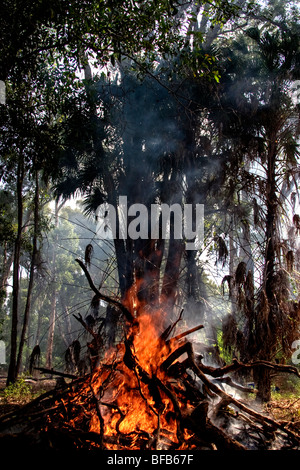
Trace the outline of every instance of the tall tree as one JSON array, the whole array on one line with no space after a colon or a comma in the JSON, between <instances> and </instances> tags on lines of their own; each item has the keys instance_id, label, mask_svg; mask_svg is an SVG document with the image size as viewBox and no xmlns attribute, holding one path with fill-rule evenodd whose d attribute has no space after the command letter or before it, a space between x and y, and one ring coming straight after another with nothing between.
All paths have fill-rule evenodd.
<instances>
[{"instance_id":1,"label":"tall tree","mask_svg":"<svg viewBox=\"0 0 300 470\"><path fill-rule=\"evenodd\" d=\"M240 343L250 359L274 360L280 346L288 355L291 330L295 329L297 314L296 303L289 306L288 280L282 268L281 254L279 247L282 246L280 223L286 201L282 196L288 186L290 192L295 182L295 171L297 167L298 148L297 144L298 128L298 117L288 91L292 81L298 78L299 70L299 43L295 24L289 30L283 22L282 27L272 28L262 31L254 27L248 30L248 40L244 36L233 42L225 49L224 62L224 81L221 81L221 101L220 120L213 110L215 121L221 129L223 142L229 144L229 164L238 169L235 179L230 178L235 192L241 196L245 189L249 195L249 201L253 201L252 214L253 218L251 222L245 211L243 225L258 221L258 210L260 205L261 228L256 228L253 240L247 235L247 244L256 243L260 237L262 271L259 264L255 265L256 274L260 273L262 280L257 292L257 302L254 301L253 279L249 288L250 274L249 267L241 263L238 267L242 269L235 277L239 289L238 293L240 302L244 302L242 307L247 319L247 328L236 337L244 336L245 341ZM270 400L270 371L258 368L256 376L260 399ZM286 332L285 336L281 334L283 324ZM243 246L245 247L245 229Z\"/></svg>"},{"instance_id":2,"label":"tall tree","mask_svg":"<svg viewBox=\"0 0 300 470\"><path fill-rule=\"evenodd\" d=\"M23 348L24 348L25 336L27 332L28 327L30 310L31 306L32 293L34 281L34 277L36 266L37 257L38 249L39 221L39 207L40 203L39 198L39 174L37 170L35 173L34 206L33 229L32 252L30 265L29 282L27 294L26 304L24 314L22 330L20 338L17 361L16 366L16 374L18 377L21 368Z\"/></svg>"}]
</instances>

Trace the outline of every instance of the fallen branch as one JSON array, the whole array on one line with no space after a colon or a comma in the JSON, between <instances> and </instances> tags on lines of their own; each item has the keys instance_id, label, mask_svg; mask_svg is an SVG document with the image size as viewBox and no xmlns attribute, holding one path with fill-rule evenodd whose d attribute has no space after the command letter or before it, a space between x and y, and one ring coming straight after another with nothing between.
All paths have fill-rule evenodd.
<instances>
[{"instance_id":1,"label":"fallen branch","mask_svg":"<svg viewBox=\"0 0 300 470\"><path fill-rule=\"evenodd\" d=\"M218 387L215 383L208 379L202 369L203 366L204 370L206 367L200 364L200 366L196 365L192 344L187 342L172 353L169 356L161 365L162 370L167 371L176 359L178 359L182 354L187 353L188 358L185 362L185 365L180 367L188 367L192 369L195 374L199 377L205 387L226 402L230 403L254 418L265 426L266 423L270 425L275 429L282 429L288 436L299 444L299 440L300 436L286 428L285 425L255 411L234 398ZM247 367L262 365L272 368L273 364L265 361L257 361L251 364L246 364ZM285 370L293 371L294 368L287 367ZM275 367L280 369L283 367L279 365L274 365ZM225 369L228 373L228 368L223 367L223 370ZM236 363L236 367L241 365L240 363ZM218 373L220 373L219 369Z\"/></svg>"},{"instance_id":2,"label":"fallen branch","mask_svg":"<svg viewBox=\"0 0 300 470\"><path fill-rule=\"evenodd\" d=\"M54 370L55 369L50 369L38 367L34 367L34 369L46 374L61 376L61 377L73 379L78 378L76 375L66 373Z\"/></svg>"},{"instance_id":3,"label":"fallen branch","mask_svg":"<svg viewBox=\"0 0 300 470\"><path fill-rule=\"evenodd\" d=\"M95 392L91 382L90 384L90 388L92 393L92 398L96 408L96 411L99 422L99 441L100 449L103 449L104 427L104 419L101 412L99 401L95 393Z\"/></svg>"},{"instance_id":4,"label":"fallen branch","mask_svg":"<svg viewBox=\"0 0 300 470\"><path fill-rule=\"evenodd\" d=\"M245 451L246 447L235 439L228 435L221 429L214 425L211 421L207 416L207 403L205 402L199 404L195 409L189 418L186 419L184 425L189 429L197 433L198 436L215 445L217 450L234 450Z\"/></svg>"},{"instance_id":5,"label":"fallen branch","mask_svg":"<svg viewBox=\"0 0 300 470\"><path fill-rule=\"evenodd\" d=\"M232 372L236 372L240 370L247 370L262 366L279 372L291 373L296 375L300 378L300 373L298 369L294 366L275 364L271 362L265 361L256 361L248 363L243 363L234 358L232 363L223 367L217 368L205 365L201 363L201 364L197 362L198 367L205 373L213 377L220 377L224 375Z\"/></svg>"},{"instance_id":6,"label":"fallen branch","mask_svg":"<svg viewBox=\"0 0 300 470\"><path fill-rule=\"evenodd\" d=\"M222 398L228 400L232 404L243 411L252 416L259 422L263 424L268 423L276 429L280 429L286 432L287 435L294 440L299 444L299 436L295 433L289 430L283 425L279 422L272 419L255 411L229 395L208 379L204 373L200 369L195 362L193 352L191 344L188 352L190 365L192 369L206 386L211 389L214 393Z\"/></svg>"},{"instance_id":7,"label":"fallen branch","mask_svg":"<svg viewBox=\"0 0 300 470\"><path fill-rule=\"evenodd\" d=\"M257 393L257 390L253 388L247 387L245 387L235 382L228 376L224 377L222 377L215 379L217 382L224 383L236 389L245 393Z\"/></svg>"}]
</instances>

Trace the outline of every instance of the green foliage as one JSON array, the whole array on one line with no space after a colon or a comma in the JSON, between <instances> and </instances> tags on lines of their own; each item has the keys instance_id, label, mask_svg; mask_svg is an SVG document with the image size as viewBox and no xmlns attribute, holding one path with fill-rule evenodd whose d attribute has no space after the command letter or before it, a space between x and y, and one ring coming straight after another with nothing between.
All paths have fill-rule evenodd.
<instances>
[{"instance_id":1,"label":"green foliage","mask_svg":"<svg viewBox=\"0 0 300 470\"><path fill-rule=\"evenodd\" d=\"M273 380L272 395L272 399L276 400L287 399L297 400L300 395L300 384L299 377L292 375L287 377L282 375L278 377L275 376Z\"/></svg>"},{"instance_id":2,"label":"green foliage","mask_svg":"<svg viewBox=\"0 0 300 470\"><path fill-rule=\"evenodd\" d=\"M23 72L34 70L37 64L41 64L47 55L52 60L57 52L65 59L65 65L69 60L85 65L86 53L94 53L94 59L97 63L106 64L114 57L123 54L135 54L142 51L146 53L154 48L170 52L172 45L176 43L176 3L163 0L153 1L134 2L127 0L120 2L113 0L109 2L71 0L63 2L50 2L43 0L35 0L31 2L29 7L26 3L5 0L2 9L1 38L0 55L2 59L0 63L1 78L5 80L16 66Z\"/></svg>"},{"instance_id":3,"label":"green foliage","mask_svg":"<svg viewBox=\"0 0 300 470\"><path fill-rule=\"evenodd\" d=\"M4 401L8 403L18 402L16 403L18 403L26 401L30 398L32 397L32 391L31 387L27 382L26 384L25 378L21 377L14 383L9 385L4 389L2 393Z\"/></svg>"},{"instance_id":4,"label":"green foliage","mask_svg":"<svg viewBox=\"0 0 300 470\"><path fill-rule=\"evenodd\" d=\"M221 359L227 364L233 363L232 362L232 357L233 359L232 353L227 349L229 348L225 348L223 338L222 330L218 330L217 335L217 344L220 354Z\"/></svg>"}]
</instances>

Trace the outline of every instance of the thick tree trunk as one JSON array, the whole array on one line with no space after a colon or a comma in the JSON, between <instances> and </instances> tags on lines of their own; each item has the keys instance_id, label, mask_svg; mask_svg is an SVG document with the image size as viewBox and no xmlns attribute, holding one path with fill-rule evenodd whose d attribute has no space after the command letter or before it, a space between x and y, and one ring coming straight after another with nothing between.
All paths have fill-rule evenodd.
<instances>
[{"instance_id":1,"label":"thick tree trunk","mask_svg":"<svg viewBox=\"0 0 300 470\"><path fill-rule=\"evenodd\" d=\"M135 263L134 267L135 271L135 277L137 285L137 297L141 307L147 305L154 309L159 308L159 297L160 271L164 250L164 240L161 238L156 240L152 239L146 240L136 240L134 245L135 247ZM161 225L161 216L159 222Z\"/></svg>"},{"instance_id":2,"label":"thick tree trunk","mask_svg":"<svg viewBox=\"0 0 300 470\"><path fill-rule=\"evenodd\" d=\"M260 331L264 331L263 337L260 337L258 343L258 359L262 359L268 361L272 360L272 355L276 341L276 332L273 332L270 326L270 322L273 316L276 315L278 306L274 294L272 285L275 273L276 249L276 221L278 210L278 203L276 195L276 169L275 165L277 152L276 143L276 132L269 137L269 145L267 159L267 182L266 205L267 209L266 224L266 245L265 260L264 283L266 297L268 305L268 315L263 314L261 319L258 314L257 320L260 324L258 327ZM255 379L257 380L258 398L265 402L269 401L271 397L271 386L270 369L258 368L255 374Z\"/></svg>"},{"instance_id":3,"label":"thick tree trunk","mask_svg":"<svg viewBox=\"0 0 300 470\"><path fill-rule=\"evenodd\" d=\"M253 372L254 382L255 380L257 390L258 390L257 396L257 400L264 402L266 402L270 401L271 397L271 381L270 370L267 369L263 367L257 367Z\"/></svg>"}]
</instances>

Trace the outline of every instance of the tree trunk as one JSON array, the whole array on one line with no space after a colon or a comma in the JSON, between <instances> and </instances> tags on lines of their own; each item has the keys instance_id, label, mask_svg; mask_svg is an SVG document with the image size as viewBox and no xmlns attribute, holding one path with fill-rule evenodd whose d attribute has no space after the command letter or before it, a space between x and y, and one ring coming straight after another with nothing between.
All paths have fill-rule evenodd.
<instances>
[{"instance_id":1,"label":"tree trunk","mask_svg":"<svg viewBox=\"0 0 300 470\"><path fill-rule=\"evenodd\" d=\"M51 305L50 309L49 326L48 338L47 342L46 357L46 368L51 369L52 367L53 346L54 336L55 327L56 315L56 304L57 296L56 287L55 276L54 274L54 279L52 283L52 290Z\"/></svg>"},{"instance_id":2,"label":"tree trunk","mask_svg":"<svg viewBox=\"0 0 300 470\"><path fill-rule=\"evenodd\" d=\"M46 354L46 368L52 369L52 364L53 346L55 326L56 316L56 303L57 299L56 282L56 255L57 237L57 233L55 233L53 248L52 263L52 280L51 299L51 303L49 321L49 326L47 343ZM58 200L55 203L55 228L59 227L58 226L58 215L59 211L62 206L58 204Z\"/></svg>"},{"instance_id":3,"label":"tree trunk","mask_svg":"<svg viewBox=\"0 0 300 470\"><path fill-rule=\"evenodd\" d=\"M180 268L182 257L184 250L184 245L182 240L178 240L171 237L169 243L169 247L167 260L164 273L162 288L161 292L160 303L168 314L172 315L176 300L176 295L178 286L178 282L180 274ZM172 222L170 225L172 231Z\"/></svg>"},{"instance_id":4,"label":"tree trunk","mask_svg":"<svg viewBox=\"0 0 300 470\"><path fill-rule=\"evenodd\" d=\"M264 367L258 367L254 369L253 373L254 381L255 381L257 390L258 390L257 397L256 397L258 401L266 402L270 401L271 397L271 381L270 370Z\"/></svg>"},{"instance_id":5,"label":"tree trunk","mask_svg":"<svg viewBox=\"0 0 300 470\"><path fill-rule=\"evenodd\" d=\"M31 304L33 286L37 252L37 244L39 225L39 176L38 171L36 171L35 178L35 185L34 208L34 226L32 246L32 255L30 268L29 281L28 287L26 304L24 314L23 325L20 339L16 370L17 368L17 376L20 372L22 361L22 356L25 340L26 333L28 328L29 319Z\"/></svg>"},{"instance_id":6,"label":"tree trunk","mask_svg":"<svg viewBox=\"0 0 300 470\"><path fill-rule=\"evenodd\" d=\"M40 287L38 284L34 298L31 303L31 307L37 303L37 325L35 329L34 334L32 331L33 339L34 337L33 342L34 345L38 345L40 341L41 332L43 317L42 309L46 299L46 289L41 285Z\"/></svg>"},{"instance_id":7,"label":"tree trunk","mask_svg":"<svg viewBox=\"0 0 300 470\"><path fill-rule=\"evenodd\" d=\"M260 318L259 313L256 321L260 323L259 330L264 332L262 337L259 338L258 347L258 358L263 360L270 361L276 344L276 332L272 331L270 324L272 317L277 314L278 308L272 285L275 273L276 247L276 221L278 209L278 203L276 195L276 169L275 165L277 152L276 143L276 133L271 133L269 140L269 145L267 159L267 181L266 204L267 209L266 224L266 245L265 260L264 283L266 297L268 304L269 311L268 315ZM258 398L265 402L269 401L271 397L271 386L270 369L258 368L255 374L255 379L257 380Z\"/></svg>"},{"instance_id":8,"label":"tree trunk","mask_svg":"<svg viewBox=\"0 0 300 470\"><path fill-rule=\"evenodd\" d=\"M18 225L14 248L13 275L12 307L11 343L10 356L10 360L7 378L7 385L16 381L17 377L17 369L16 367L17 351L18 316L20 281L19 277L20 271L20 261L23 225L23 194L24 166L24 162L21 156L19 158L17 172L17 221Z\"/></svg>"},{"instance_id":9,"label":"tree trunk","mask_svg":"<svg viewBox=\"0 0 300 470\"><path fill-rule=\"evenodd\" d=\"M7 296L7 286L8 280L10 276L11 269L13 262L13 251L11 254L7 255L7 243L5 243L3 259L3 266L0 281L0 308Z\"/></svg>"}]
</instances>

